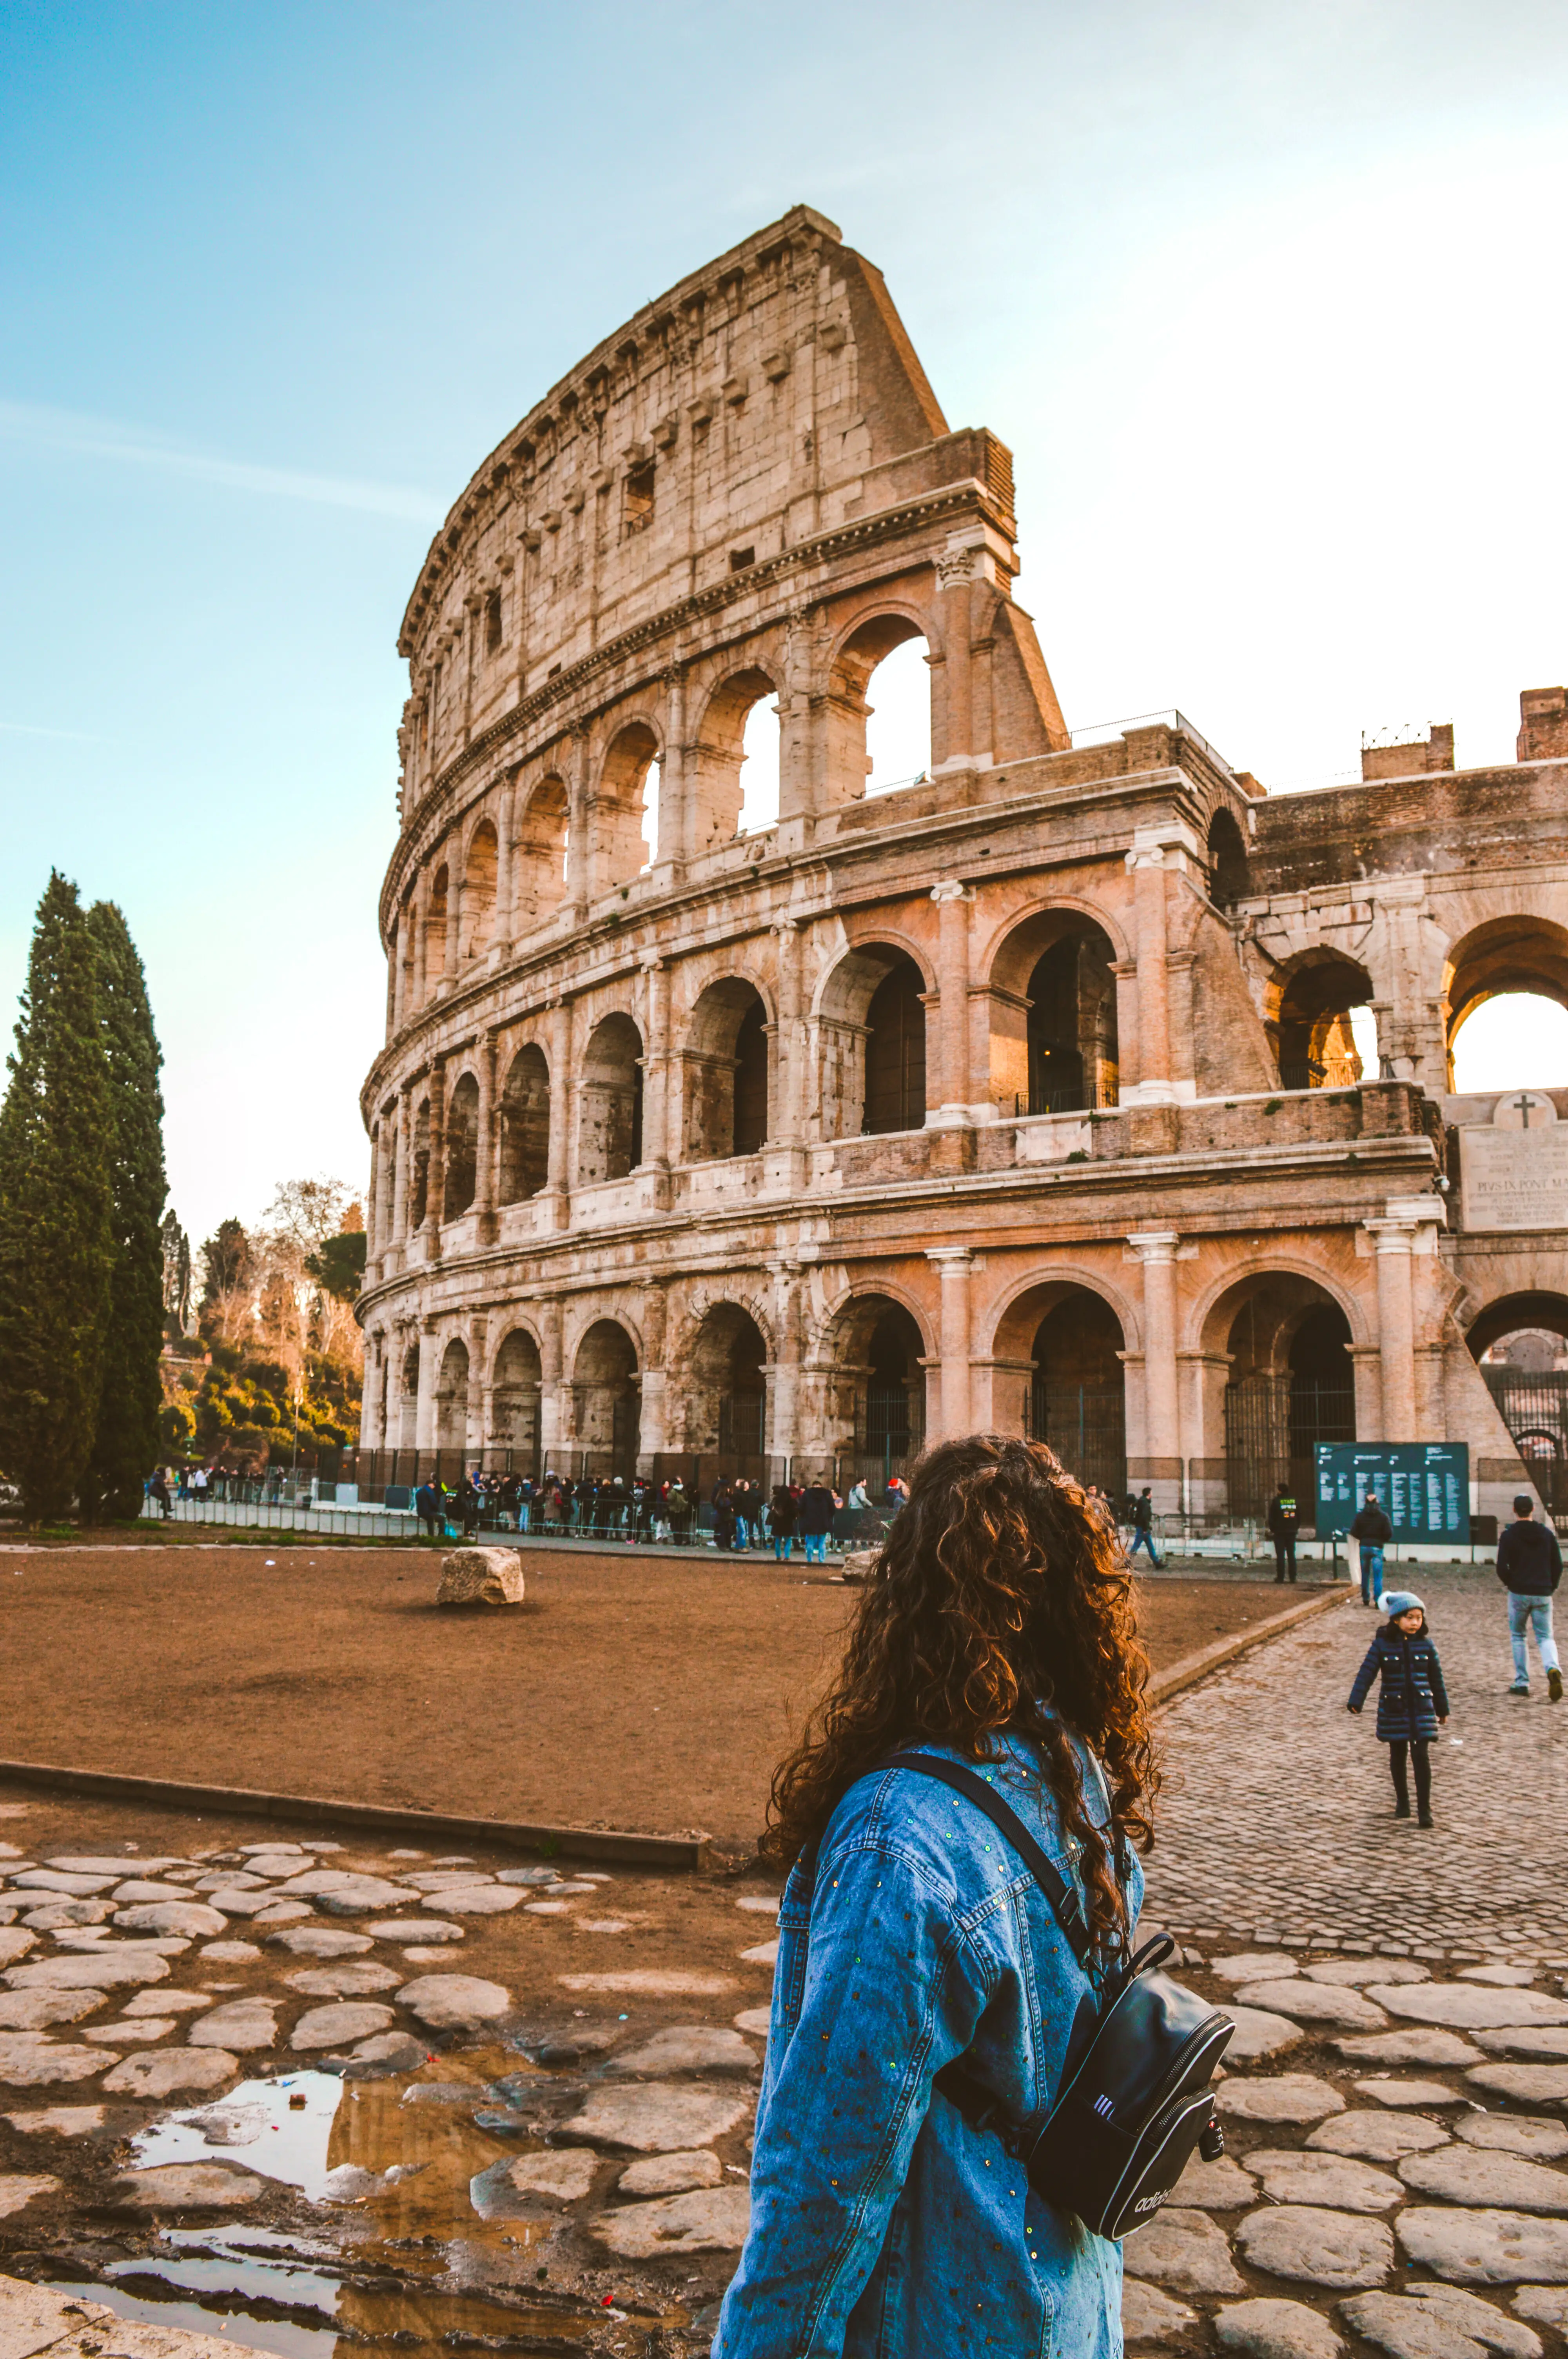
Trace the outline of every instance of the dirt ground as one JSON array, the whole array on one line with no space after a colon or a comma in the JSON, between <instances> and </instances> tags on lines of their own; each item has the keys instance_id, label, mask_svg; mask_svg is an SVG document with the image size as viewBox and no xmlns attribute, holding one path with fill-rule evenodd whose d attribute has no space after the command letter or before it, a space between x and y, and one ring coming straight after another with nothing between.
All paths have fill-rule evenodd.
<instances>
[{"instance_id":1,"label":"dirt ground","mask_svg":"<svg viewBox=\"0 0 1568 2359\"><path fill-rule=\"evenodd\" d=\"M521 1609L454 1614L433 1605L438 1567L427 1551L190 1547L0 1549L0 1753L7 1758L491 1817L669 1832L697 1830L747 1849L761 1826L772 1768L831 1670L855 1592L770 1562L526 1550L528 1601ZM1277 1611L1283 1601L1271 1582L1163 1579L1141 1585L1142 1620L1157 1669Z\"/></svg>"}]
</instances>

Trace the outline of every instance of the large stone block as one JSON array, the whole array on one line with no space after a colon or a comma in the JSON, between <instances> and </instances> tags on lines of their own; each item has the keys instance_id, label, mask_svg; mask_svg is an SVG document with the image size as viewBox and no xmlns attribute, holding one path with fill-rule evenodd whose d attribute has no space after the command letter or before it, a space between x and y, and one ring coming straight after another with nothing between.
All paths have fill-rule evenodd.
<instances>
[{"instance_id":1,"label":"large stone block","mask_svg":"<svg viewBox=\"0 0 1568 2359\"><path fill-rule=\"evenodd\" d=\"M437 1603L443 1606L490 1606L517 1604L524 1603L524 1586L521 1555L514 1549L486 1547L457 1549L444 1555Z\"/></svg>"}]
</instances>

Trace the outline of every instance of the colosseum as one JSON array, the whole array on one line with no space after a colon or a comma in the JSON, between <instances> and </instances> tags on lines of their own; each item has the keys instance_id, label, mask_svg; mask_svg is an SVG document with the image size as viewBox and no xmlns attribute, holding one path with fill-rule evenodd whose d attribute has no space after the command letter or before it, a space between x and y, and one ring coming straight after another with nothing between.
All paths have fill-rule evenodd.
<instances>
[{"instance_id":1,"label":"colosseum","mask_svg":"<svg viewBox=\"0 0 1568 2359\"><path fill-rule=\"evenodd\" d=\"M1074 739L1013 579L1018 568L1011 453L986 428L949 428L878 271L804 205L649 303L553 387L478 470L432 545L406 614L399 832L379 904L388 969L385 1041L362 1093L372 1150L362 1478L404 1482L440 1453L497 1466L883 1476L931 1437L977 1427L1044 1435L1087 1481L1152 1486L1163 1511L1205 1522L1253 1514L1276 1479L1308 1486L1314 1442L1465 1440L1474 1506L1496 1512L1520 1481L1520 1430L1482 1356L1523 1327L1567 1334L1568 1091L1455 1095L1453 1035L1484 998L1524 989L1568 1003L1568 704L1561 689L1525 693L1515 765L1456 770L1451 732L1365 752L1360 783L1274 796L1173 712ZM930 760L914 778L867 792L877 667L918 641L929 683ZM777 810L748 793L762 730L776 737Z\"/></svg>"}]
</instances>

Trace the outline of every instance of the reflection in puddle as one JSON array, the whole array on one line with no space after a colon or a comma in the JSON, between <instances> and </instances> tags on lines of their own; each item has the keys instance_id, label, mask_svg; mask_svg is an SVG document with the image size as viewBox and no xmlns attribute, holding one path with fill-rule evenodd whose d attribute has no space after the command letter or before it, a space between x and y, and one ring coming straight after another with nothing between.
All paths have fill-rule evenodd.
<instances>
[{"instance_id":1,"label":"reflection in puddle","mask_svg":"<svg viewBox=\"0 0 1568 2359\"><path fill-rule=\"evenodd\" d=\"M248 2170L297 2187L312 2201L349 2193L332 2187L333 2173L329 2158L334 2123L345 2091L341 2077L312 2070L241 2083L221 2103L169 2114L132 2140L136 2165L145 2168L230 2157Z\"/></svg>"},{"instance_id":2,"label":"reflection in puddle","mask_svg":"<svg viewBox=\"0 0 1568 2359\"><path fill-rule=\"evenodd\" d=\"M222 2334L237 2346L278 2354L281 2359L335 2359L341 2340L334 2328L306 2328L283 2320L258 2321L238 2311L219 2315L193 2301L150 2299L128 2293L114 2283L87 2283L56 2278L49 2280L53 2289L70 2298L98 2303L123 2319L209 2335Z\"/></svg>"}]
</instances>

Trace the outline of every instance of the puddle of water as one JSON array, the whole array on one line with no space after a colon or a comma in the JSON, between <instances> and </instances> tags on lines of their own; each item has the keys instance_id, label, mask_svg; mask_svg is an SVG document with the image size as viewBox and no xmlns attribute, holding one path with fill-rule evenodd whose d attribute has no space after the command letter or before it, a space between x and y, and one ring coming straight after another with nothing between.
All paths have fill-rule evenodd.
<instances>
[{"instance_id":1,"label":"puddle of water","mask_svg":"<svg viewBox=\"0 0 1568 2359\"><path fill-rule=\"evenodd\" d=\"M242 2312L218 2314L193 2301L151 2299L130 2294L113 2283L85 2283L51 2278L51 2288L70 2298L99 2303L126 2321L182 2329L205 2335L223 2334L234 2345L279 2354L279 2359L334 2359L341 2342L336 2328L313 2329L277 2320L256 2321ZM349 2346L344 2346L344 2359L348 2359Z\"/></svg>"},{"instance_id":2,"label":"puddle of water","mask_svg":"<svg viewBox=\"0 0 1568 2359\"><path fill-rule=\"evenodd\" d=\"M332 2187L334 2172L329 2159L334 2124L346 2091L341 2077L311 2070L241 2083L219 2104L170 2113L132 2139L135 2162L142 2168L222 2158L254 2172L297 2187L311 2201L340 2199L362 2190Z\"/></svg>"}]
</instances>

